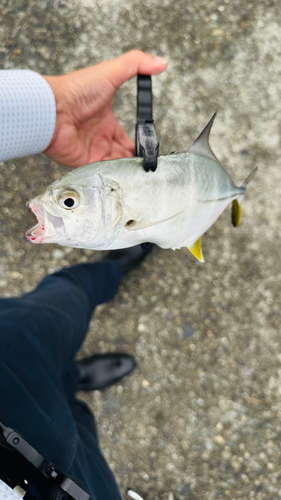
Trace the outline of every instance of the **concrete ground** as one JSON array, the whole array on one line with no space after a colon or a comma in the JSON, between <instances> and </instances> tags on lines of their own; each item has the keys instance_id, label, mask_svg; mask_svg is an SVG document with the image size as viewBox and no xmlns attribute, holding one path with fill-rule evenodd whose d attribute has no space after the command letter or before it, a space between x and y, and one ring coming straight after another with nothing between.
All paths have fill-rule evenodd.
<instances>
[{"instance_id":1,"label":"concrete ground","mask_svg":"<svg viewBox=\"0 0 281 500\"><path fill-rule=\"evenodd\" d=\"M260 168L243 201L243 216L240 228L232 229L228 209L203 238L204 264L199 264L186 249L176 251L156 249L143 265L126 277L115 300L97 310L81 355L106 351L124 351L135 355L139 368L128 379L104 392L94 392L83 398L89 403L97 418L103 452L116 476L125 500L127 487L134 489L146 500L167 500L170 491L176 500L213 500L217 498L233 500L281 500L281 365L280 308L281 276L280 247L281 145L280 141L281 91L281 3L277 0L149 0L35 0L1 1L0 58L2 68L29 68L44 74L59 74L114 57L132 48L137 48L167 57L170 63L166 73L153 79L154 111L161 152L187 149L216 109L218 113L211 137L213 150L238 185L256 165ZM1 206L0 283L2 296L19 294L34 287L43 276L63 266L103 258L103 253L64 248L53 245L33 246L23 240L23 234L35 221L25 203L64 173L64 168L39 155L0 164ZM129 134L133 139L135 116L135 81L130 81L117 93L114 110Z\"/></svg>"}]
</instances>

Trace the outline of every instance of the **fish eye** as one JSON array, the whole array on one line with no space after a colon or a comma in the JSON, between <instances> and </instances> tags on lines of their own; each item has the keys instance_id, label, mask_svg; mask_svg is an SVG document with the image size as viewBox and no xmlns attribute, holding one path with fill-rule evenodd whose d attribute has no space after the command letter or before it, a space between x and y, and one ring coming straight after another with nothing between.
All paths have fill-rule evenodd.
<instances>
[{"instance_id":1,"label":"fish eye","mask_svg":"<svg viewBox=\"0 0 281 500\"><path fill-rule=\"evenodd\" d=\"M68 198L64 200L63 203L66 207L71 208L72 208L75 203L74 199L72 198Z\"/></svg>"},{"instance_id":2,"label":"fish eye","mask_svg":"<svg viewBox=\"0 0 281 500\"><path fill-rule=\"evenodd\" d=\"M60 206L68 210L72 210L78 207L79 205L79 197L77 193L72 191L68 191L63 193L59 196L59 202Z\"/></svg>"}]
</instances>

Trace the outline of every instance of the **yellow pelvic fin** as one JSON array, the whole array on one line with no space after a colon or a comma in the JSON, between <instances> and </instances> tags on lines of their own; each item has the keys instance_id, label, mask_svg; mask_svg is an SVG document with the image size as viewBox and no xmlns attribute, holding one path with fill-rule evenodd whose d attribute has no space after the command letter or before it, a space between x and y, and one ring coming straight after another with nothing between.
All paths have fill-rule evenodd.
<instances>
[{"instance_id":1,"label":"yellow pelvic fin","mask_svg":"<svg viewBox=\"0 0 281 500\"><path fill-rule=\"evenodd\" d=\"M191 247L188 247L189 251L201 262L204 262L204 258L202 253L201 246L202 234L198 239Z\"/></svg>"},{"instance_id":2,"label":"yellow pelvic fin","mask_svg":"<svg viewBox=\"0 0 281 500\"><path fill-rule=\"evenodd\" d=\"M237 199L234 199L232 203L232 207L231 216L232 224L235 228L236 227L239 225L241 218L241 213L242 213L241 209L241 205L239 203Z\"/></svg>"}]
</instances>

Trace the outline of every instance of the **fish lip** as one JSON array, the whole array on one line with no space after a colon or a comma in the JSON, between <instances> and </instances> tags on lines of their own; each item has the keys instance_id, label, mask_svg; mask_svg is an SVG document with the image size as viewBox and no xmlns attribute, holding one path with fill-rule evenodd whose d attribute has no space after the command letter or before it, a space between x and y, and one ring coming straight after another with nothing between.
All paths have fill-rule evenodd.
<instances>
[{"instance_id":1,"label":"fish lip","mask_svg":"<svg viewBox=\"0 0 281 500\"><path fill-rule=\"evenodd\" d=\"M35 199L30 202L29 205L30 208L36 217L38 221L38 223L28 230L25 234L25 239L30 242L36 244L43 243L53 238L56 233L56 229L64 226L62 218L53 215L48 213ZM50 229L50 223L54 229L54 233L48 235L46 229Z\"/></svg>"},{"instance_id":2,"label":"fish lip","mask_svg":"<svg viewBox=\"0 0 281 500\"><path fill-rule=\"evenodd\" d=\"M40 224L37 224L34 226L26 232L24 238L25 236L26 241L28 241L32 243L41 243L43 240L43 235L37 235L36 237L36 230L40 229Z\"/></svg>"},{"instance_id":3,"label":"fish lip","mask_svg":"<svg viewBox=\"0 0 281 500\"><path fill-rule=\"evenodd\" d=\"M45 213L44 209L37 204L36 204L34 200L32 200L28 205L36 217L38 221L38 223L28 230L25 234L25 239L33 243L41 243L43 239L45 231Z\"/></svg>"}]
</instances>

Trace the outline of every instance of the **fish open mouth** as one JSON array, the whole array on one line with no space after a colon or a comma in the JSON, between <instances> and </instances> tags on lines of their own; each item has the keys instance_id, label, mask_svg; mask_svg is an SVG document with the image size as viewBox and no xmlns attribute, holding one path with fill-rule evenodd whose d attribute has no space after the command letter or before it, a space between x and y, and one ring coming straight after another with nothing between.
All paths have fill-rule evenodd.
<instances>
[{"instance_id":1,"label":"fish open mouth","mask_svg":"<svg viewBox=\"0 0 281 500\"><path fill-rule=\"evenodd\" d=\"M39 222L25 233L25 239L33 243L44 243L48 238L49 242L56 235L59 230L63 228L63 222L61 218L54 216L46 211L44 208L33 200L29 204L29 206Z\"/></svg>"}]
</instances>

